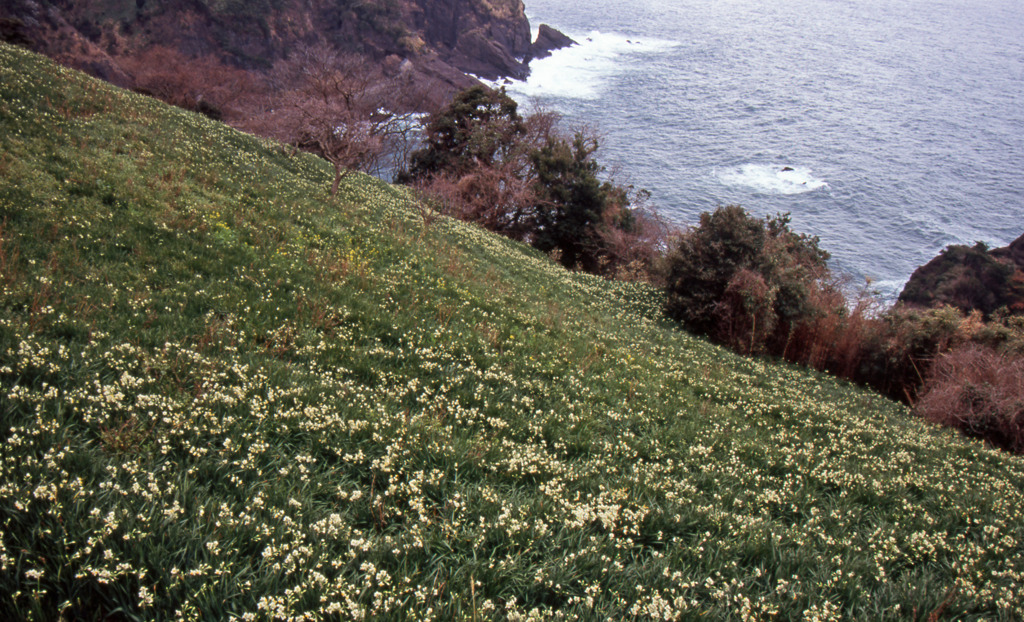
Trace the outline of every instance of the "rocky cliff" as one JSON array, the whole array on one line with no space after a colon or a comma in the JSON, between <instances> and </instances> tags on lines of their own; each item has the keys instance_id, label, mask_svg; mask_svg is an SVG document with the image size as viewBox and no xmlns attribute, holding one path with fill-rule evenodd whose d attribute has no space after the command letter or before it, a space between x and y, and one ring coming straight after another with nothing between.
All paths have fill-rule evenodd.
<instances>
[{"instance_id":1,"label":"rocky cliff","mask_svg":"<svg viewBox=\"0 0 1024 622\"><path fill-rule=\"evenodd\" d=\"M488 79L526 77L531 50L530 27L520 0L49 0L5 0L0 6L0 38L31 47L74 67L122 85L130 80L118 60L155 43L176 49L188 57L213 56L232 66L258 70L267 68L297 46L326 43L342 51L364 55L368 61L412 73L416 84L434 99L442 99L476 81L469 74Z\"/></svg>"},{"instance_id":2,"label":"rocky cliff","mask_svg":"<svg viewBox=\"0 0 1024 622\"><path fill-rule=\"evenodd\" d=\"M914 272L900 295L899 300L907 304L930 307L945 304L951 305L966 311L978 310L987 316L1002 308L1014 314L1024 314L1024 234L1007 247L990 250L981 242L973 246L955 245L948 247L938 256Z\"/></svg>"}]
</instances>

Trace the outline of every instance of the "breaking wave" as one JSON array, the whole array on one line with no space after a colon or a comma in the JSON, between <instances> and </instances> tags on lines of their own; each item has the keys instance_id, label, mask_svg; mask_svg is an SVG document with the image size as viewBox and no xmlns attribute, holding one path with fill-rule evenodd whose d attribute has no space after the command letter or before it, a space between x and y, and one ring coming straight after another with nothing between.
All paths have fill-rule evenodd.
<instances>
[{"instance_id":1,"label":"breaking wave","mask_svg":"<svg viewBox=\"0 0 1024 622\"><path fill-rule=\"evenodd\" d=\"M742 186L764 194L773 194L792 195L815 191L829 185L823 180L813 177L811 169L803 167L783 166L760 164L745 164L739 167L718 172L718 179L723 183L730 186Z\"/></svg>"},{"instance_id":2,"label":"breaking wave","mask_svg":"<svg viewBox=\"0 0 1024 622\"><path fill-rule=\"evenodd\" d=\"M612 77L633 71L636 64L665 53L678 46L677 42L645 37L632 37L618 33L607 33L594 30L586 34L567 33L578 45L554 51L551 56L530 62L531 71L527 80L514 82L506 85L507 91L518 99L545 98L595 100L605 92Z\"/></svg>"}]
</instances>

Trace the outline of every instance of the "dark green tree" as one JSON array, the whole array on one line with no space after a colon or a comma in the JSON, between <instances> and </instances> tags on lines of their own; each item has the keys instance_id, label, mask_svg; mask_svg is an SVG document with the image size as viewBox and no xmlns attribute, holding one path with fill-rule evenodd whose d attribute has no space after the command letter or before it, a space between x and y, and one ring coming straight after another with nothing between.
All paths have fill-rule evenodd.
<instances>
[{"instance_id":1,"label":"dark green tree","mask_svg":"<svg viewBox=\"0 0 1024 622\"><path fill-rule=\"evenodd\" d=\"M766 241L760 271L774 287L774 311L781 328L788 330L793 324L806 319L816 312L811 303L812 290L821 286L828 276L827 263L831 255L820 247L818 237L792 231L790 227L791 218L788 213L765 218Z\"/></svg>"},{"instance_id":2,"label":"dark green tree","mask_svg":"<svg viewBox=\"0 0 1024 622\"><path fill-rule=\"evenodd\" d=\"M811 294L829 285L827 267L828 253L820 249L817 237L794 233L789 227L789 215L783 214L763 219L754 218L739 206L731 205L701 215L699 226L682 235L668 260L666 313L692 330L715 337L750 352L773 340L784 344L795 325L812 317L816 312Z\"/></svg>"},{"instance_id":3,"label":"dark green tree","mask_svg":"<svg viewBox=\"0 0 1024 622\"><path fill-rule=\"evenodd\" d=\"M411 155L410 171L403 181L427 178L437 174L462 175L480 165L493 166L505 160L527 129L523 119L518 113L518 104L502 90L495 90L482 86L474 86L457 94L449 106L432 117L427 126L425 145Z\"/></svg>"},{"instance_id":4,"label":"dark green tree","mask_svg":"<svg viewBox=\"0 0 1024 622\"><path fill-rule=\"evenodd\" d=\"M601 181L598 176L604 169L592 158L598 147L597 138L579 130L570 140L554 136L531 156L537 175L537 225L533 241L534 246L545 252L558 251L562 264L570 267L578 267L591 272L597 271L602 245L601 229L614 187L611 183Z\"/></svg>"},{"instance_id":5,"label":"dark green tree","mask_svg":"<svg viewBox=\"0 0 1024 622\"><path fill-rule=\"evenodd\" d=\"M732 205L700 214L700 225L680 237L678 245L669 258L666 312L669 316L682 322L690 329L702 333L710 333L716 324L715 307L724 295L729 283L740 270L754 268L764 247L766 235L763 221L751 217L740 206Z\"/></svg>"}]
</instances>

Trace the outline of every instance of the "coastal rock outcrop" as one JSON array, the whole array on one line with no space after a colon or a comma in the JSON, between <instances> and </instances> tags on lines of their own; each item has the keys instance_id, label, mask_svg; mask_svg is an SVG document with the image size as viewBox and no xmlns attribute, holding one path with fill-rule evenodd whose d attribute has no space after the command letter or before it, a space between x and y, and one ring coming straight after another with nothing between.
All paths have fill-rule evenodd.
<instances>
[{"instance_id":1,"label":"coastal rock outcrop","mask_svg":"<svg viewBox=\"0 0 1024 622\"><path fill-rule=\"evenodd\" d=\"M991 255L1003 261L1011 261L1020 269L1024 269L1024 234L1009 245L1008 247L996 249L991 251Z\"/></svg>"},{"instance_id":2,"label":"coastal rock outcrop","mask_svg":"<svg viewBox=\"0 0 1024 622\"><path fill-rule=\"evenodd\" d=\"M342 52L365 56L368 62L383 64L390 56L409 61L410 80L428 99L441 100L475 82L468 74L492 80L504 77L523 78L528 74L527 60L531 51L530 29L522 0L383 0L360 2L353 0L277 0L273 2L227 2L213 0L106 0L102 3L85 0L10 0L0 3L0 38L29 47L67 64L122 85L131 81L118 61L154 44L174 49L191 58L214 57L228 66L264 71L298 46L324 43Z\"/></svg>"},{"instance_id":3,"label":"coastal rock outcrop","mask_svg":"<svg viewBox=\"0 0 1024 622\"><path fill-rule=\"evenodd\" d=\"M409 14L407 22L428 46L436 50L440 58L462 71L492 80L503 77L524 78L528 71L524 60L530 49L530 29L522 0L416 0L406 7Z\"/></svg>"},{"instance_id":4,"label":"coastal rock outcrop","mask_svg":"<svg viewBox=\"0 0 1024 622\"><path fill-rule=\"evenodd\" d=\"M990 250L981 242L972 247L964 245L953 245L946 248L935 258L914 272L899 296L899 301L910 305L932 307L947 304L968 312L976 310L987 316L1003 308L1013 314L1024 314L1024 234L1007 247Z\"/></svg>"},{"instance_id":5,"label":"coastal rock outcrop","mask_svg":"<svg viewBox=\"0 0 1024 622\"><path fill-rule=\"evenodd\" d=\"M577 45L577 42L558 30L546 24L540 24L538 31L538 35L535 41L530 45L529 56L530 59L539 59L549 57L553 51Z\"/></svg>"}]
</instances>

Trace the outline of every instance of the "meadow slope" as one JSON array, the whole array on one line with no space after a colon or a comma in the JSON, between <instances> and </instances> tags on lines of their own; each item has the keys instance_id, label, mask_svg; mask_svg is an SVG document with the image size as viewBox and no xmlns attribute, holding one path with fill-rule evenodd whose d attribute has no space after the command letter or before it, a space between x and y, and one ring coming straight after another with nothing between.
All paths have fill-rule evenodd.
<instances>
[{"instance_id":1,"label":"meadow slope","mask_svg":"<svg viewBox=\"0 0 1024 622\"><path fill-rule=\"evenodd\" d=\"M487 620L559 619L1020 620L1024 611L1024 461L911 418L905 408L862 389L793 367L739 357L686 334L661 318L658 291L569 272L526 247L418 209L404 191L359 174L347 177L336 199L328 196L331 168L312 156L289 157L279 148L192 114L105 85L16 48L0 49L0 619Z\"/></svg>"}]
</instances>

